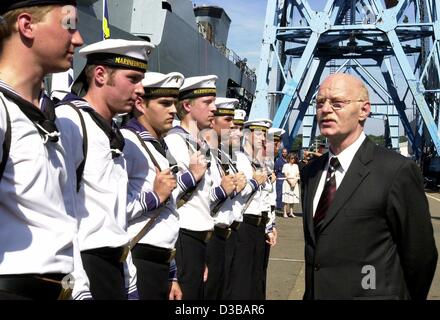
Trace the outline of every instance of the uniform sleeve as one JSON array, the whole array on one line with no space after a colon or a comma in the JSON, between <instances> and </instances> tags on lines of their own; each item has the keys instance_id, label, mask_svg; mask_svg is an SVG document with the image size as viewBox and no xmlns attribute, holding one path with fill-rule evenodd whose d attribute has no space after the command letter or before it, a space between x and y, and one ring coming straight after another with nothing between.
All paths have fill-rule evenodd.
<instances>
[{"instance_id":1,"label":"uniform sleeve","mask_svg":"<svg viewBox=\"0 0 440 320\"><path fill-rule=\"evenodd\" d=\"M266 234L267 233L273 232L272 231L275 226L275 220L276 218L275 211L269 211L269 216L268 214L269 221L267 222L265 230L266 230Z\"/></svg>"},{"instance_id":2,"label":"uniform sleeve","mask_svg":"<svg viewBox=\"0 0 440 320\"><path fill-rule=\"evenodd\" d=\"M436 249L428 203L423 186L423 180L419 169L415 163L411 161L405 161L397 173L393 180L388 197L387 212L387 216L392 233L396 243L407 287L410 293L412 299L419 300L426 299L435 271L437 259L437 249Z\"/></svg>"},{"instance_id":3,"label":"uniform sleeve","mask_svg":"<svg viewBox=\"0 0 440 320\"><path fill-rule=\"evenodd\" d=\"M7 129L6 118L6 112L1 102L0 105L0 147L0 162L3 156L3 143L5 138L5 134ZM2 99L1 95L0 98L1 99Z\"/></svg>"},{"instance_id":4,"label":"uniform sleeve","mask_svg":"<svg viewBox=\"0 0 440 320\"><path fill-rule=\"evenodd\" d=\"M148 156L141 149L138 145L136 140L137 138L128 130L121 130L125 138L124 155L126 162L126 168L129 181L128 183L127 198L127 219L131 220L156 209L160 206L160 200L154 189L154 184L155 172L150 172L152 165L152 163Z\"/></svg>"},{"instance_id":5,"label":"uniform sleeve","mask_svg":"<svg viewBox=\"0 0 440 320\"><path fill-rule=\"evenodd\" d=\"M83 134L80 119L76 111L73 110L71 106L66 105L62 105L55 108L56 114L56 124L61 133L60 141L66 151L68 155L68 165L73 166L75 173L80 164L84 160L83 145Z\"/></svg>"},{"instance_id":6,"label":"uniform sleeve","mask_svg":"<svg viewBox=\"0 0 440 320\"><path fill-rule=\"evenodd\" d=\"M90 285L88 277L83 267L80 251L79 250L77 236L75 236L73 240L73 252L74 268L72 274L74 281L73 289L72 294L72 298L75 300L91 300L93 299L92 295L90 291Z\"/></svg>"},{"instance_id":7,"label":"uniform sleeve","mask_svg":"<svg viewBox=\"0 0 440 320\"><path fill-rule=\"evenodd\" d=\"M177 266L176 261L177 260L173 259L170 264L169 271L169 281L178 281L177 276Z\"/></svg>"},{"instance_id":8,"label":"uniform sleeve","mask_svg":"<svg viewBox=\"0 0 440 320\"><path fill-rule=\"evenodd\" d=\"M180 199L180 197L190 190L196 187L197 184L193 175L189 170L190 154L184 139L177 134L168 134L164 139L168 147L168 151L171 155L177 162L178 167L179 171L176 177L177 181L177 188L173 191L172 195L176 202Z\"/></svg>"},{"instance_id":9,"label":"uniform sleeve","mask_svg":"<svg viewBox=\"0 0 440 320\"><path fill-rule=\"evenodd\" d=\"M125 285L127 297L128 300L139 300L139 294L138 292L136 282L137 284L137 271L132 259L131 251L129 251L127 257L126 261L124 263L124 271Z\"/></svg>"}]
</instances>

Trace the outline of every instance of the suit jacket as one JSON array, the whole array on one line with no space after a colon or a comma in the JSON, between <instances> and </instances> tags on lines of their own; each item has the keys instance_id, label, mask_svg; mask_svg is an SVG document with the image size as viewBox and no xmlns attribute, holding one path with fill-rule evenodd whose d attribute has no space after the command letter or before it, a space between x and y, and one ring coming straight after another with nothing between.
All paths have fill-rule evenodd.
<instances>
[{"instance_id":1,"label":"suit jacket","mask_svg":"<svg viewBox=\"0 0 440 320\"><path fill-rule=\"evenodd\" d=\"M313 199L323 170L328 160L328 152L304 168L302 173L305 249L306 277L305 299L426 299L436 268L437 255L428 205L419 168L415 163L392 151L377 146L367 138L356 153L349 168L336 192L334 199L325 217L315 228L313 221Z\"/></svg>"}]
</instances>

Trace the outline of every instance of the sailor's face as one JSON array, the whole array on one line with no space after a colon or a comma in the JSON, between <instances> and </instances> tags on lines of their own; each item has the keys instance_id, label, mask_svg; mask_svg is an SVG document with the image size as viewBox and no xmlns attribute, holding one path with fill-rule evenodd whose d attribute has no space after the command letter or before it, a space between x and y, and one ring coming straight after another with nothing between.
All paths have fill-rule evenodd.
<instances>
[{"instance_id":1,"label":"sailor's face","mask_svg":"<svg viewBox=\"0 0 440 320\"><path fill-rule=\"evenodd\" d=\"M107 71L107 80L105 84L105 97L107 104L112 112L113 113L126 113L131 112L135 104L136 100L144 94L144 90L141 81L144 77L144 73L136 70L122 69L117 69L112 73Z\"/></svg>"},{"instance_id":2,"label":"sailor's face","mask_svg":"<svg viewBox=\"0 0 440 320\"><path fill-rule=\"evenodd\" d=\"M45 74L65 71L71 68L75 48L83 45L83 40L77 28L77 9L72 6L56 6L46 14L41 21L35 23L35 36L33 40L33 46L39 63L43 68Z\"/></svg>"},{"instance_id":3,"label":"sailor's face","mask_svg":"<svg viewBox=\"0 0 440 320\"><path fill-rule=\"evenodd\" d=\"M212 124L212 128L216 131L217 135L221 137L222 141L226 141L228 140L231 133L231 130L233 126L233 117L231 116L217 116L213 119Z\"/></svg>"},{"instance_id":4,"label":"sailor's face","mask_svg":"<svg viewBox=\"0 0 440 320\"><path fill-rule=\"evenodd\" d=\"M254 149L261 149L265 146L266 140L266 134L264 131L260 130L255 130L251 132Z\"/></svg>"},{"instance_id":5,"label":"sailor's face","mask_svg":"<svg viewBox=\"0 0 440 320\"><path fill-rule=\"evenodd\" d=\"M216 111L215 100L215 96L207 96L205 97L201 97L193 99L191 105L191 115L193 119L197 122L199 129L211 128L212 124L212 120L214 119L214 112Z\"/></svg>"},{"instance_id":6,"label":"sailor's face","mask_svg":"<svg viewBox=\"0 0 440 320\"><path fill-rule=\"evenodd\" d=\"M145 111L144 116L147 122L154 128L156 132L162 134L166 132L172 128L173 120L176 113L177 112L176 107L177 99L170 97L159 97L159 98L144 100L145 107Z\"/></svg>"},{"instance_id":7,"label":"sailor's face","mask_svg":"<svg viewBox=\"0 0 440 320\"><path fill-rule=\"evenodd\" d=\"M238 150L240 148L241 140L243 136L242 126L240 125L233 125L231 129L230 140L230 144L233 148Z\"/></svg>"}]
</instances>

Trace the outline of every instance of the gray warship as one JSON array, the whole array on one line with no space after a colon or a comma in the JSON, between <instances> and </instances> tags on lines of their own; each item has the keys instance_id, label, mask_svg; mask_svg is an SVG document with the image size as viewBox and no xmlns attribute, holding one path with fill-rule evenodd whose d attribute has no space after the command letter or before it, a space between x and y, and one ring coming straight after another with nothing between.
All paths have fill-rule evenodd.
<instances>
[{"instance_id":1,"label":"gray warship","mask_svg":"<svg viewBox=\"0 0 440 320\"><path fill-rule=\"evenodd\" d=\"M214 74L218 76L217 87L219 96L239 98L241 108L249 111L253 100L256 84L256 73L246 65L246 58L242 59L230 49L226 47L231 20L223 8L215 6L195 6L191 0L107 0L108 18L110 30L110 38L139 39L147 40L153 43L156 47L151 54L149 64L149 71L166 73L176 71L182 73L187 77L199 75ZM86 44L102 40L103 0L78 0L79 28ZM67 80L67 74L57 74L52 77L51 84L51 90L63 90L66 86ZM85 63L85 59L76 54L73 67L74 75L70 74L70 81L79 74Z\"/></svg>"}]
</instances>

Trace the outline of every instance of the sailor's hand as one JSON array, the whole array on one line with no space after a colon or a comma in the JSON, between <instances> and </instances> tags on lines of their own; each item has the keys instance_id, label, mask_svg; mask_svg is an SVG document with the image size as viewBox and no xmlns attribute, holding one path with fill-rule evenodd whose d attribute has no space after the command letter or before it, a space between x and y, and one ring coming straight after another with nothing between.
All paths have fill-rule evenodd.
<instances>
[{"instance_id":1,"label":"sailor's hand","mask_svg":"<svg viewBox=\"0 0 440 320\"><path fill-rule=\"evenodd\" d=\"M235 175L236 181L236 192L239 193L246 187L247 183L247 179L244 173L243 172L239 172Z\"/></svg>"},{"instance_id":2,"label":"sailor's hand","mask_svg":"<svg viewBox=\"0 0 440 320\"><path fill-rule=\"evenodd\" d=\"M204 155L203 155L199 150L191 155L190 160L189 169L192 174L197 182L201 180L203 177L207 169L207 161Z\"/></svg>"},{"instance_id":3,"label":"sailor's hand","mask_svg":"<svg viewBox=\"0 0 440 320\"><path fill-rule=\"evenodd\" d=\"M266 243L267 243L272 247L276 245L277 241L277 232L275 228L272 228L274 229L270 232L266 234Z\"/></svg>"},{"instance_id":4,"label":"sailor's hand","mask_svg":"<svg viewBox=\"0 0 440 320\"><path fill-rule=\"evenodd\" d=\"M225 192L228 196L231 194L232 194L236 187L236 182L235 175L225 175L224 177L223 175L221 182L221 186L224 190Z\"/></svg>"},{"instance_id":5,"label":"sailor's hand","mask_svg":"<svg viewBox=\"0 0 440 320\"><path fill-rule=\"evenodd\" d=\"M253 175L253 179L255 179L259 185L261 185L265 183L267 179L267 174L260 170L256 171L255 171Z\"/></svg>"},{"instance_id":6,"label":"sailor's hand","mask_svg":"<svg viewBox=\"0 0 440 320\"><path fill-rule=\"evenodd\" d=\"M181 289L177 281L174 280L169 282L169 300L182 300L182 296L183 296Z\"/></svg>"},{"instance_id":7,"label":"sailor's hand","mask_svg":"<svg viewBox=\"0 0 440 320\"><path fill-rule=\"evenodd\" d=\"M161 203L165 202L176 187L177 186L176 179L169 168L163 171L161 171L156 168L156 176L154 182L154 191L158 195L160 202Z\"/></svg>"}]
</instances>

